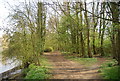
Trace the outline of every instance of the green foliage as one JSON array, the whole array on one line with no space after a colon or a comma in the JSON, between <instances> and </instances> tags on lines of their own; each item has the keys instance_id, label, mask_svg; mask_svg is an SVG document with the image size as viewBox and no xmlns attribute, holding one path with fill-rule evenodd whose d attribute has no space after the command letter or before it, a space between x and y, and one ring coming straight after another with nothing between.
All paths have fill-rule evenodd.
<instances>
[{"instance_id":1,"label":"green foliage","mask_svg":"<svg viewBox=\"0 0 120 81\"><path fill-rule=\"evenodd\" d=\"M46 74L50 71L49 70L46 66L47 66L51 65L49 64L47 59L43 56L41 56L40 59L41 66L37 66L34 64L30 64L28 69L27 67L27 69L28 73L27 71L25 79L47 79L51 76L48 74Z\"/></svg>"},{"instance_id":2,"label":"green foliage","mask_svg":"<svg viewBox=\"0 0 120 81\"><path fill-rule=\"evenodd\" d=\"M44 52L52 52L53 50L53 48L51 47L46 47L44 50Z\"/></svg>"},{"instance_id":3,"label":"green foliage","mask_svg":"<svg viewBox=\"0 0 120 81\"><path fill-rule=\"evenodd\" d=\"M2 55L3 53L3 59L12 58L16 58L16 59L21 61L23 64L27 62L28 62L32 63L33 61L32 62L33 58L34 57L30 57L33 55L32 50L33 48L31 42L30 35L27 34L25 37L24 34L21 32L22 33L18 32L14 32L12 36L9 36L9 44L7 49L3 50Z\"/></svg>"},{"instance_id":4,"label":"green foliage","mask_svg":"<svg viewBox=\"0 0 120 81\"><path fill-rule=\"evenodd\" d=\"M112 55L112 50L109 49L112 49L111 44L111 42L109 38L105 38L107 39L104 39L103 48L104 52L104 56L106 56L107 57ZM97 53L95 54L100 54L101 53L100 40L98 39L95 40L95 45L96 51ZM92 46L92 43L91 44Z\"/></svg>"},{"instance_id":5,"label":"green foliage","mask_svg":"<svg viewBox=\"0 0 120 81\"><path fill-rule=\"evenodd\" d=\"M26 78L25 77L30 70L29 68L24 68L22 71L22 76L23 74L22 78Z\"/></svg>"},{"instance_id":6,"label":"green foliage","mask_svg":"<svg viewBox=\"0 0 120 81\"><path fill-rule=\"evenodd\" d=\"M40 54L42 54L44 45L45 38L44 40L45 34L45 23L46 19L45 15L46 17L44 6L41 2L37 5L38 7L36 11L32 6L25 6L28 5L27 3L21 6L17 7L15 7L15 11L10 14L9 15L9 22L11 26L10 29L8 27L6 31L5 29L6 32L6 35L8 35L8 47L7 49L3 51L3 54L4 58L14 58L21 61L23 65L28 62L31 63L36 63L36 65L38 65L40 64L39 61ZM37 23L37 24L35 23L36 21ZM33 3L28 3L31 4ZM37 12L32 12L35 11ZM29 14L30 13L32 14ZM42 13L44 14L41 14Z\"/></svg>"},{"instance_id":7,"label":"green foliage","mask_svg":"<svg viewBox=\"0 0 120 81\"><path fill-rule=\"evenodd\" d=\"M43 47L47 48L50 47L54 50L57 50L58 46L59 45L55 45L58 43L57 38L57 33L54 33L46 32L45 41L45 46Z\"/></svg>"},{"instance_id":8,"label":"green foliage","mask_svg":"<svg viewBox=\"0 0 120 81\"><path fill-rule=\"evenodd\" d=\"M97 62L97 59L95 58L81 58L74 56L68 56L67 58L71 60L79 62L84 65L89 66L87 65L91 65Z\"/></svg>"},{"instance_id":9,"label":"green foliage","mask_svg":"<svg viewBox=\"0 0 120 81\"><path fill-rule=\"evenodd\" d=\"M109 49L113 48L111 46L111 41L109 39L105 39L104 42L103 47L105 55L106 56L111 56L112 54L112 50Z\"/></svg>"},{"instance_id":10,"label":"green foliage","mask_svg":"<svg viewBox=\"0 0 120 81\"><path fill-rule=\"evenodd\" d=\"M116 60L110 60L112 61L108 61L102 64L100 67L101 69L97 72L101 72L101 76L102 75L104 79L118 79L120 77L119 72L120 67L118 66L114 66L118 63L117 62Z\"/></svg>"},{"instance_id":11,"label":"green foliage","mask_svg":"<svg viewBox=\"0 0 120 81\"><path fill-rule=\"evenodd\" d=\"M57 38L59 42L58 44L60 49L60 51L65 51L70 52L74 51L75 47L74 49L75 45L72 44L72 40L75 40L71 37L76 37L72 34L76 32L75 29L75 23L71 21L73 20L68 16L62 16L60 20L60 21L59 25L57 29L58 33L58 37Z\"/></svg>"},{"instance_id":12,"label":"green foliage","mask_svg":"<svg viewBox=\"0 0 120 81\"><path fill-rule=\"evenodd\" d=\"M109 67L105 68L102 72L103 72L102 76L103 74L104 79L120 79L119 71L120 67L119 66L115 66L113 67Z\"/></svg>"},{"instance_id":13,"label":"green foliage","mask_svg":"<svg viewBox=\"0 0 120 81\"><path fill-rule=\"evenodd\" d=\"M100 66L100 68L104 68L111 67L117 64L117 61L115 60L111 60L113 61L108 61L104 63Z\"/></svg>"},{"instance_id":14,"label":"green foliage","mask_svg":"<svg viewBox=\"0 0 120 81\"><path fill-rule=\"evenodd\" d=\"M44 56L40 56L40 59L39 59L41 66L46 66L44 67L49 66L50 66L50 64L48 60L48 58L47 60Z\"/></svg>"},{"instance_id":15,"label":"green foliage","mask_svg":"<svg viewBox=\"0 0 120 81\"><path fill-rule=\"evenodd\" d=\"M51 75L46 73L50 72L49 71L49 69L47 68L51 65L47 62L49 61L43 56L41 56L39 62L40 60L41 65L39 66L34 65L36 64L30 64L29 67L23 70L23 74L25 74L25 77L23 77L27 80L28 79L48 79ZM48 67L47 67L47 66L48 66Z\"/></svg>"},{"instance_id":16,"label":"green foliage","mask_svg":"<svg viewBox=\"0 0 120 81\"><path fill-rule=\"evenodd\" d=\"M46 67L40 66L36 66L33 64L32 63L29 67L29 70L26 77L24 78L27 79L47 79L51 76L46 73L48 73L48 69Z\"/></svg>"},{"instance_id":17,"label":"green foliage","mask_svg":"<svg viewBox=\"0 0 120 81\"><path fill-rule=\"evenodd\" d=\"M63 55L70 55L72 53L70 52L62 52Z\"/></svg>"}]
</instances>

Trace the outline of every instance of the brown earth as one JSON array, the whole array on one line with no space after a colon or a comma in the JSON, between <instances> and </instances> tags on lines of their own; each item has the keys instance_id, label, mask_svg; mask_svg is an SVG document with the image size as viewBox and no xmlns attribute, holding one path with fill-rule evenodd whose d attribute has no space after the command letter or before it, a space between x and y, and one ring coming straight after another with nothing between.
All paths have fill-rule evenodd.
<instances>
[{"instance_id":1,"label":"brown earth","mask_svg":"<svg viewBox=\"0 0 120 81\"><path fill-rule=\"evenodd\" d=\"M107 59L102 58L98 58L98 62L90 66L84 66L84 65L77 62L66 59L65 57L58 52L54 52L50 53L45 53L44 55L49 61L51 65L51 67L49 67L51 70L50 74L52 74L52 77L49 79L101 79L100 73L98 72L99 68L99 66Z\"/></svg>"}]
</instances>

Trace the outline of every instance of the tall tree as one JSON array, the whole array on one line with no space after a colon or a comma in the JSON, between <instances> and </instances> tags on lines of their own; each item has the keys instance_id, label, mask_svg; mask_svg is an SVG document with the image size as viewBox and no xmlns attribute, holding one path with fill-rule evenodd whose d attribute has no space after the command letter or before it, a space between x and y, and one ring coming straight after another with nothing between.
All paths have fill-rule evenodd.
<instances>
[{"instance_id":1,"label":"tall tree","mask_svg":"<svg viewBox=\"0 0 120 81\"><path fill-rule=\"evenodd\" d=\"M119 21L119 16L120 18L119 13L120 13L119 6L119 2L109 2L108 4L111 12L113 21L112 22L113 27L112 30L112 34L111 38L112 42L112 49L113 57L117 60L119 65L120 65L120 58L119 60L120 56L120 31L119 24L120 26Z\"/></svg>"},{"instance_id":2,"label":"tall tree","mask_svg":"<svg viewBox=\"0 0 120 81\"><path fill-rule=\"evenodd\" d=\"M104 56L103 44L104 40L105 26L106 28L105 24L105 20L103 18L102 25L103 27L101 33L101 47L100 48L101 56ZM103 9L102 14L103 12L102 17L105 18L105 3L103 1L102 6Z\"/></svg>"},{"instance_id":3,"label":"tall tree","mask_svg":"<svg viewBox=\"0 0 120 81\"><path fill-rule=\"evenodd\" d=\"M82 11L83 3L81 1L79 7L80 5L80 38L81 48L82 56L85 57L85 48L83 35L83 26L84 28L83 23L83 16Z\"/></svg>"},{"instance_id":4,"label":"tall tree","mask_svg":"<svg viewBox=\"0 0 120 81\"><path fill-rule=\"evenodd\" d=\"M42 54L44 46L45 40L45 35L46 29L45 31L46 21L46 17L45 8L42 2L38 2L38 6L37 17L37 36L38 42L38 46L39 50L38 48L40 54Z\"/></svg>"},{"instance_id":5,"label":"tall tree","mask_svg":"<svg viewBox=\"0 0 120 81\"><path fill-rule=\"evenodd\" d=\"M93 54L96 54L96 48L95 44L96 36L95 38L96 34L94 33L96 33L96 29L98 21L98 18L95 17L94 14L98 15L99 6L99 2L97 2L96 10L96 14L95 11L95 4L94 0L93 0L93 4L92 11L93 15L92 13L93 21L93 38L92 42L93 46Z\"/></svg>"},{"instance_id":6,"label":"tall tree","mask_svg":"<svg viewBox=\"0 0 120 81\"><path fill-rule=\"evenodd\" d=\"M20 60L22 63L24 67L29 67L27 66L31 63L35 63L36 65L40 65L40 60L39 62L40 56L39 58L40 54L39 53L43 52L44 40L45 30L46 22L45 24L46 18L46 16L43 4L38 2L38 6L37 9L30 5L33 3L26 4L28 3L26 3L23 5L19 7L13 8L13 13L10 14L8 18L10 19L10 25L13 26L9 29L5 30L7 35L9 36L8 39L9 40L8 49L7 49L3 51L3 55L5 58L10 57L8 58L13 57L17 60ZM37 12L32 12L35 11Z\"/></svg>"},{"instance_id":7,"label":"tall tree","mask_svg":"<svg viewBox=\"0 0 120 81\"><path fill-rule=\"evenodd\" d=\"M91 52L90 49L91 51L90 46L90 28L88 16L87 11L87 7L86 2L84 2L85 6L85 13L84 11L85 20L87 31L87 53L89 58L93 57L92 56Z\"/></svg>"}]
</instances>

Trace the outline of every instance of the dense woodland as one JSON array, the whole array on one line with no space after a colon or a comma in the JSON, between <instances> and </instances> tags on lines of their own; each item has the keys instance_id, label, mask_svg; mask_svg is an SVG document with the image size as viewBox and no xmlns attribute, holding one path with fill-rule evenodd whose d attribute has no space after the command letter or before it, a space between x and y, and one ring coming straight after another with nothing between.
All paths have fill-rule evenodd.
<instances>
[{"instance_id":1,"label":"dense woodland","mask_svg":"<svg viewBox=\"0 0 120 81\"><path fill-rule=\"evenodd\" d=\"M107 56L111 56L118 61L118 65L120 65L120 12L120 3L118 2L96 2L93 0L93 2L88 2L84 1L76 2L36 2L38 3L33 2L29 2L21 3L18 5L10 7L10 13L8 17L8 25L9 27L4 28L4 29L6 33L3 37L5 38L8 44L6 49L5 47L3 53L4 57L3 59L11 58L14 58L21 61L24 67L28 67L29 64L35 63L35 65L39 65L41 64L39 60L40 57L43 53L45 49L51 49L54 51L58 51L70 54L76 54L81 58L92 58L97 55L102 57Z\"/></svg>"}]
</instances>

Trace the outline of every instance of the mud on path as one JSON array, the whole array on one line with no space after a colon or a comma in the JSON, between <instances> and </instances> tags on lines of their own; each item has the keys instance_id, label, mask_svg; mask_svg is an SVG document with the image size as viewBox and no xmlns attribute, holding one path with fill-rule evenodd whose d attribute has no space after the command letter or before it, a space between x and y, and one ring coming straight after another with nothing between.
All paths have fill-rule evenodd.
<instances>
[{"instance_id":1,"label":"mud on path","mask_svg":"<svg viewBox=\"0 0 120 81\"><path fill-rule=\"evenodd\" d=\"M54 52L52 53L45 53L44 55L49 61L51 65L51 67L49 67L51 70L50 74L52 74L52 77L49 79L99 79L101 78L99 72L98 73L99 65L100 64L96 64L98 63L91 65L93 66L87 66L87 67L83 65L81 65L81 64L67 59L58 52Z\"/></svg>"}]
</instances>

